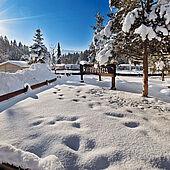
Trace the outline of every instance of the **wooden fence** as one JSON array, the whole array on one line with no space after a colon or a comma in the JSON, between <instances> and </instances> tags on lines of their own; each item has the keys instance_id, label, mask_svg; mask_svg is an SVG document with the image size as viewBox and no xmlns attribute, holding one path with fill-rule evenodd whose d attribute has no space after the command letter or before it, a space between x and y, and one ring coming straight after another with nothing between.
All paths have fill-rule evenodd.
<instances>
[{"instance_id":1,"label":"wooden fence","mask_svg":"<svg viewBox=\"0 0 170 170\"><path fill-rule=\"evenodd\" d=\"M29 87L27 86L24 88L13 92L0 96L0 102L4 101L19 95L27 92ZM44 82L33 85L31 87L32 90L36 89L49 84L50 83L51 83L57 80L56 78L55 78L51 80L47 80Z\"/></svg>"},{"instance_id":2,"label":"wooden fence","mask_svg":"<svg viewBox=\"0 0 170 170\"><path fill-rule=\"evenodd\" d=\"M17 167L13 165L6 163L1 163L0 166L0 170L31 170L27 168L26 169L20 168L22 167Z\"/></svg>"}]
</instances>

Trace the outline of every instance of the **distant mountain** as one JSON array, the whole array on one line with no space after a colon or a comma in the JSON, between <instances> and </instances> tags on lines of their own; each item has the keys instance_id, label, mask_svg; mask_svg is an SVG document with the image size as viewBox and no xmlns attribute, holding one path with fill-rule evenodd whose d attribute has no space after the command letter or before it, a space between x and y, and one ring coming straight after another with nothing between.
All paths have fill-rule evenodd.
<instances>
[{"instance_id":1,"label":"distant mountain","mask_svg":"<svg viewBox=\"0 0 170 170\"><path fill-rule=\"evenodd\" d=\"M82 51L74 50L70 50L62 49L62 54L75 53L80 53Z\"/></svg>"}]
</instances>

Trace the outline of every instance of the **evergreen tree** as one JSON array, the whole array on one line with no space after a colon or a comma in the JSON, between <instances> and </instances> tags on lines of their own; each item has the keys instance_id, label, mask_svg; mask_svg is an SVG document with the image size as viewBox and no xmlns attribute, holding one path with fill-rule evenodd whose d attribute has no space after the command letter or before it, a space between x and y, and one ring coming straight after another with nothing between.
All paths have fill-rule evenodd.
<instances>
[{"instance_id":1,"label":"evergreen tree","mask_svg":"<svg viewBox=\"0 0 170 170\"><path fill-rule=\"evenodd\" d=\"M19 42L18 48L22 50L23 50L23 46L21 42Z\"/></svg>"},{"instance_id":2,"label":"evergreen tree","mask_svg":"<svg viewBox=\"0 0 170 170\"><path fill-rule=\"evenodd\" d=\"M96 19L96 25L95 26L91 26L93 29L95 34L99 32L103 29L104 29L104 25L103 25L105 18L101 16L100 12L98 12L95 17Z\"/></svg>"},{"instance_id":3,"label":"evergreen tree","mask_svg":"<svg viewBox=\"0 0 170 170\"><path fill-rule=\"evenodd\" d=\"M148 59L154 56L162 56L165 52L170 44L169 29L169 21L168 19L169 15L168 10L169 6L169 2L161 1L145 0L139 1L133 1L133 7L130 11L127 7L123 8L125 12L128 12L124 16L124 20L122 28L123 32L118 30L117 34L115 37L115 44L116 52L134 60L143 60L143 96L148 96ZM120 1L118 5L123 6L124 1ZM115 1L111 0L111 5L115 6ZM113 27L113 33L118 29ZM117 23L116 21L115 25L116 27ZM121 9L120 13L123 10ZM161 3L164 2L164 4Z\"/></svg>"},{"instance_id":4,"label":"evergreen tree","mask_svg":"<svg viewBox=\"0 0 170 170\"><path fill-rule=\"evenodd\" d=\"M16 40L14 40L13 45L15 47L17 47L17 43Z\"/></svg>"},{"instance_id":5,"label":"evergreen tree","mask_svg":"<svg viewBox=\"0 0 170 170\"><path fill-rule=\"evenodd\" d=\"M50 54L51 58L50 56L51 60L51 64L54 66L52 67L55 67L56 61L56 56L57 50L56 49L56 45L50 45Z\"/></svg>"},{"instance_id":6,"label":"evergreen tree","mask_svg":"<svg viewBox=\"0 0 170 170\"><path fill-rule=\"evenodd\" d=\"M104 29L94 35L93 42L97 55L96 59L100 64L104 64L110 62L121 61L123 57L135 61L133 62L143 61L143 96L148 96L148 59L150 59L154 56L158 56L162 58L161 61L167 62L162 56L167 55L170 42L169 31L170 25L169 20L170 14L168 10L170 5L170 0L161 0L157 1L149 0L109 0L111 9L113 8L117 10L115 14L109 14L110 19L108 23Z\"/></svg>"},{"instance_id":7,"label":"evergreen tree","mask_svg":"<svg viewBox=\"0 0 170 170\"><path fill-rule=\"evenodd\" d=\"M36 55L35 61L34 62L38 62L43 63L47 62L48 58L48 54L47 49L43 43L43 40L45 39L42 38L43 34L41 34L41 30L39 29L37 29L33 40L34 42L34 44L30 47L31 49L31 54ZM33 62L33 61L31 58L31 62Z\"/></svg>"},{"instance_id":8,"label":"evergreen tree","mask_svg":"<svg viewBox=\"0 0 170 170\"><path fill-rule=\"evenodd\" d=\"M90 26L93 28L94 32L94 36L97 37L97 36L104 28L104 22L105 18L102 16L101 16L100 12L98 12L95 17L96 19L96 25L94 26ZM94 58L96 58L96 54L97 50L95 47L96 43L98 43L98 41L96 38L91 44L89 48L90 52L89 57L88 59L90 63L96 63L96 59Z\"/></svg>"},{"instance_id":9,"label":"evergreen tree","mask_svg":"<svg viewBox=\"0 0 170 170\"><path fill-rule=\"evenodd\" d=\"M28 47L24 45L24 48L22 48L22 44L20 42L18 47L17 44L16 40L13 41L15 42L11 41L9 42L8 38L5 35L3 39L2 35L0 38L0 62L3 62L9 60L20 60L23 55L28 55L29 53Z\"/></svg>"},{"instance_id":10,"label":"evergreen tree","mask_svg":"<svg viewBox=\"0 0 170 170\"><path fill-rule=\"evenodd\" d=\"M60 44L58 42L57 55L57 64L61 64L61 53Z\"/></svg>"}]
</instances>

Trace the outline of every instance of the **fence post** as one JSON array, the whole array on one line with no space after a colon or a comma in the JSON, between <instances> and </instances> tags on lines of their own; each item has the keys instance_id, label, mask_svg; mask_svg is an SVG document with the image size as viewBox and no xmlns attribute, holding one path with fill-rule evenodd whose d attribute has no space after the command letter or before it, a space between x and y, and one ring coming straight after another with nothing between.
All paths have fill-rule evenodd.
<instances>
[{"instance_id":1,"label":"fence post","mask_svg":"<svg viewBox=\"0 0 170 170\"><path fill-rule=\"evenodd\" d=\"M99 81L103 81L101 79L101 75L99 75Z\"/></svg>"},{"instance_id":2,"label":"fence post","mask_svg":"<svg viewBox=\"0 0 170 170\"><path fill-rule=\"evenodd\" d=\"M111 90L116 90L115 84L116 70L116 65L114 64L109 64L107 68L108 68L108 73L109 73L113 74L111 82Z\"/></svg>"},{"instance_id":3,"label":"fence post","mask_svg":"<svg viewBox=\"0 0 170 170\"><path fill-rule=\"evenodd\" d=\"M115 76L112 77L111 86L111 90L116 90L115 83Z\"/></svg>"},{"instance_id":4,"label":"fence post","mask_svg":"<svg viewBox=\"0 0 170 170\"><path fill-rule=\"evenodd\" d=\"M84 82L83 77L83 65L80 64L80 69L81 81L79 81L83 83Z\"/></svg>"}]
</instances>

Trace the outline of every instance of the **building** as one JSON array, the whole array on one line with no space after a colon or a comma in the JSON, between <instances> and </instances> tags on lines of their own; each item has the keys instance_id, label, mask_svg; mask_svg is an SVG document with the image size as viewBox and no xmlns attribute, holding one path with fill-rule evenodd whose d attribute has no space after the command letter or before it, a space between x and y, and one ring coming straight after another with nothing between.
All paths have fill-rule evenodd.
<instances>
[{"instance_id":1,"label":"building","mask_svg":"<svg viewBox=\"0 0 170 170\"><path fill-rule=\"evenodd\" d=\"M143 70L143 65L142 64L138 65L130 64L121 64L117 66L117 70L131 70L129 71L135 70L139 71Z\"/></svg>"},{"instance_id":2,"label":"building","mask_svg":"<svg viewBox=\"0 0 170 170\"><path fill-rule=\"evenodd\" d=\"M18 61L11 60L1 63L0 64L0 72L4 72L15 73L16 71L25 69L29 68L29 66L27 62L23 61Z\"/></svg>"}]
</instances>

